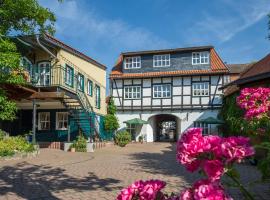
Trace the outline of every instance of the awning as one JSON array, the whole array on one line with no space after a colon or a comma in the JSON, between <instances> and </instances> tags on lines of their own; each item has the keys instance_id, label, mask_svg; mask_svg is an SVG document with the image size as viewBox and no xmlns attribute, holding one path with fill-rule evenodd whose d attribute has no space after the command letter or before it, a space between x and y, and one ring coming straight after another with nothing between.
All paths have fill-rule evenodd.
<instances>
[{"instance_id":1,"label":"awning","mask_svg":"<svg viewBox=\"0 0 270 200\"><path fill-rule=\"evenodd\" d=\"M208 124L224 124L224 121L222 120L211 117L209 117L205 119L197 120L196 122Z\"/></svg>"},{"instance_id":2,"label":"awning","mask_svg":"<svg viewBox=\"0 0 270 200\"><path fill-rule=\"evenodd\" d=\"M132 125L137 125L148 124L148 122L138 118L136 118L126 121L124 121L124 123Z\"/></svg>"}]
</instances>

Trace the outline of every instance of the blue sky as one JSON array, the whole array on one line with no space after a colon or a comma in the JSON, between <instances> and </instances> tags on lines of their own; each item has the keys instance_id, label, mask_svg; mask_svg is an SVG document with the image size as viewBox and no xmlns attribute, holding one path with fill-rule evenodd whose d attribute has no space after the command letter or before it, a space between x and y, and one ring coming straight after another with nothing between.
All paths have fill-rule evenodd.
<instances>
[{"instance_id":1,"label":"blue sky","mask_svg":"<svg viewBox=\"0 0 270 200\"><path fill-rule=\"evenodd\" d=\"M270 0L264 0L165 0L65 0L60 4L55 0L40 0L41 4L56 13L57 20L56 27L57 31L55 36L59 39L104 64L108 67L108 72L110 71L120 53L126 51L183 47L203 45L213 45L216 49L224 61L228 63L244 63L258 60L270 52L270 40L267 39L267 15L270 11Z\"/></svg>"}]
</instances>

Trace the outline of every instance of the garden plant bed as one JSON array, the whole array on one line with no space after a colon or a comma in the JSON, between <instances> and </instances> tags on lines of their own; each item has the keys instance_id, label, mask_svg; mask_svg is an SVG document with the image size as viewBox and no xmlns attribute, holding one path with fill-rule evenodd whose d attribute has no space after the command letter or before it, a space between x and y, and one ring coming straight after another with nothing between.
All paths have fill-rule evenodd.
<instances>
[{"instance_id":1,"label":"garden plant bed","mask_svg":"<svg viewBox=\"0 0 270 200\"><path fill-rule=\"evenodd\" d=\"M0 163L1 161L16 160L26 158L33 158L37 156L39 153L40 155L40 152L38 148L36 151L32 152L27 152L29 153L24 152L20 152L16 153L12 156L10 156L0 157Z\"/></svg>"}]
</instances>

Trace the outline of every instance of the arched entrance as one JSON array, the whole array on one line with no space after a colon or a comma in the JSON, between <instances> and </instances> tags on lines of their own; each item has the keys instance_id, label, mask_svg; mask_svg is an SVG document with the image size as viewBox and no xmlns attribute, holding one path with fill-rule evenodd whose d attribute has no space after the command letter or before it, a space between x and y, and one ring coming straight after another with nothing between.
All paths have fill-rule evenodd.
<instances>
[{"instance_id":1,"label":"arched entrance","mask_svg":"<svg viewBox=\"0 0 270 200\"><path fill-rule=\"evenodd\" d=\"M149 118L148 121L153 130L153 137L154 141L167 142L172 142L177 141L180 128L180 119L177 117L173 115L169 114L159 114Z\"/></svg>"}]
</instances>

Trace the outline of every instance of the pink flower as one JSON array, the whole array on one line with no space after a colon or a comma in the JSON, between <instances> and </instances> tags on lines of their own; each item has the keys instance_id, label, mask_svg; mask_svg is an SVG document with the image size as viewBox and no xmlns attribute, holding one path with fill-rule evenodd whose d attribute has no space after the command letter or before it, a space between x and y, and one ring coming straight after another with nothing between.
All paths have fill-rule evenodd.
<instances>
[{"instance_id":1,"label":"pink flower","mask_svg":"<svg viewBox=\"0 0 270 200\"><path fill-rule=\"evenodd\" d=\"M222 186L217 182L212 182L206 179L204 179L197 181L193 186L193 194L194 200L227 200L231 199L225 192Z\"/></svg>"},{"instance_id":2,"label":"pink flower","mask_svg":"<svg viewBox=\"0 0 270 200\"><path fill-rule=\"evenodd\" d=\"M215 158L221 158L222 156L221 146L222 142L223 141L221 137L214 135L216 136L210 135L208 136L204 136L205 144L206 144L204 150L207 152L212 152L214 154Z\"/></svg>"},{"instance_id":3,"label":"pink flower","mask_svg":"<svg viewBox=\"0 0 270 200\"><path fill-rule=\"evenodd\" d=\"M190 128L184 133L183 134L177 145L177 158L178 162L184 165L187 169L187 170L192 171L192 172L197 170L200 164L199 160L197 160L197 156L202 153L204 152L205 142L202 135L202 129L200 128Z\"/></svg>"},{"instance_id":4,"label":"pink flower","mask_svg":"<svg viewBox=\"0 0 270 200\"><path fill-rule=\"evenodd\" d=\"M270 94L270 88L246 88L241 90L240 96L237 98L237 102L240 107L246 111L245 114L245 118L249 120L251 120L254 118L261 118L269 113L270 99L269 100Z\"/></svg>"},{"instance_id":5,"label":"pink flower","mask_svg":"<svg viewBox=\"0 0 270 200\"><path fill-rule=\"evenodd\" d=\"M221 146L223 156L227 159L226 162L227 163L228 163L235 161L240 162L245 158L254 155L255 152L253 147L249 144L249 138L243 137L239 136L241 137L234 137L224 138L224 141Z\"/></svg>"},{"instance_id":6,"label":"pink flower","mask_svg":"<svg viewBox=\"0 0 270 200\"><path fill-rule=\"evenodd\" d=\"M137 181L131 185L121 191L121 193L117 196L117 200L132 200L133 198L143 200L155 200L157 197L158 196L160 200L164 199L165 198L161 190L165 187L166 183L162 181L158 180L151 180L145 181L139 180L141 181Z\"/></svg>"},{"instance_id":7,"label":"pink flower","mask_svg":"<svg viewBox=\"0 0 270 200\"><path fill-rule=\"evenodd\" d=\"M203 179L194 183L192 188L187 189L181 193L180 198L180 200L232 200L232 198L228 196L224 190L224 189L220 184L219 182L213 182L207 179Z\"/></svg>"},{"instance_id":8,"label":"pink flower","mask_svg":"<svg viewBox=\"0 0 270 200\"><path fill-rule=\"evenodd\" d=\"M193 200L194 199L193 196L193 192L191 188L189 188L187 189L182 192L181 192L180 196L180 200Z\"/></svg>"},{"instance_id":9,"label":"pink flower","mask_svg":"<svg viewBox=\"0 0 270 200\"><path fill-rule=\"evenodd\" d=\"M220 180L220 179L224 172L224 166L222 162L218 160L207 160L204 162L203 163L202 167L204 171L210 180L213 181Z\"/></svg>"}]
</instances>

